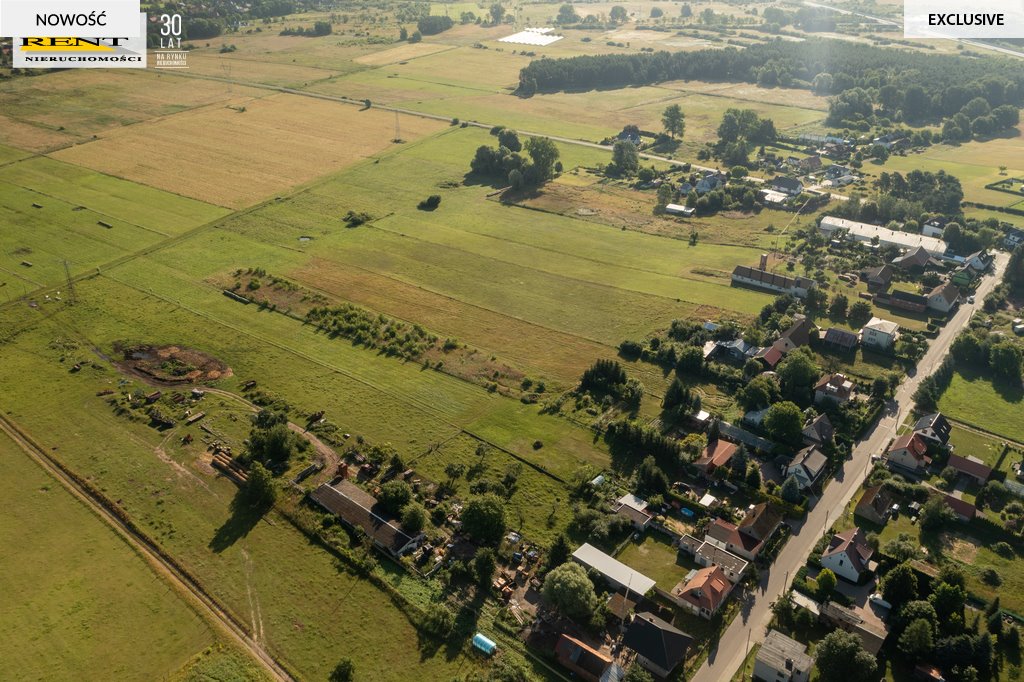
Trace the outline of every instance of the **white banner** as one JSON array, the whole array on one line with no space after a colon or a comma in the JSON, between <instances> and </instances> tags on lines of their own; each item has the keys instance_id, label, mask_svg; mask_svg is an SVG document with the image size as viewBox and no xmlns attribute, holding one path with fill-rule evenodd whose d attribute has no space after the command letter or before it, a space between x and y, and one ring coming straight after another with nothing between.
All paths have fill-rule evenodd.
<instances>
[{"instance_id":1,"label":"white banner","mask_svg":"<svg viewBox=\"0 0 1024 682\"><path fill-rule=\"evenodd\" d=\"M146 14L136 14L135 37L50 37L12 38L13 67L18 68L146 68L147 58L145 29L146 25Z\"/></svg>"}]
</instances>

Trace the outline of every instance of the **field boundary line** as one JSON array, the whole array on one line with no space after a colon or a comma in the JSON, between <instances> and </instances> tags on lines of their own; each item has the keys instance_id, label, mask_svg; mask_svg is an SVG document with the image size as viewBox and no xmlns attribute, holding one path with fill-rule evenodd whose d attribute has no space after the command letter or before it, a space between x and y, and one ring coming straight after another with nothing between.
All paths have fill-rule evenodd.
<instances>
[{"instance_id":1,"label":"field boundary line","mask_svg":"<svg viewBox=\"0 0 1024 682\"><path fill-rule=\"evenodd\" d=\"M129 545L147 559L151 569L165 577L179 592L190 596L189 602L201 611L246 650L276 679L285 682L293 682L296 678L274 657L257 644L230 611L219 603L186 568L136 525L134 521L94 486L56 458L51 455L14 421L0 413L0 429L27 455L72 495L99 516L102 521Z\"/></svg>"},{"instance_id":2,"label":"field boundary line","mask_svg":"<svg viewBox=\"0 0 1024 682\"><path fill-rule=\"evenodd\" d=\"M996 432L983 428L972 423L958 418L947 416L947 419L955 425L963 428L968 431L972 431L986 436L990 436L1003 441L1007 444L1011 444L1015 446L1019 449L1024 449L1024 442L1019 441Z\"/></svg>"}]
</instances>

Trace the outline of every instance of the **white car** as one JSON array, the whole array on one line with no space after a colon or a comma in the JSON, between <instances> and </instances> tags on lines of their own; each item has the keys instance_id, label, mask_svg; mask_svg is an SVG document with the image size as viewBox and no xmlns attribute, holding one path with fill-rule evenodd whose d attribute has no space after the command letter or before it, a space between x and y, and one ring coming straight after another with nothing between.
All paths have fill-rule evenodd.
<instances>
[{"instance_id":1,"label":"white car","mask_svg":"<svg viewBox=\"0 0 1024 682\"><path fill-rule=\"evenodd\" d=\"M975 298L972 294L971 296L968 296L967 300L968 304L974 304L975 302Z\"/></svg>"},{"instance_id":2,"label":"white car","mask_svg":"<svg viewBox=\"0 0 1024 682\"><path fill-rule=\"evenodd\" d=\"M891 609L891 604L883 598L880 593L875 593L870 595L869 600L872 603L882 608Z\"/></svg>"}]
</instances>

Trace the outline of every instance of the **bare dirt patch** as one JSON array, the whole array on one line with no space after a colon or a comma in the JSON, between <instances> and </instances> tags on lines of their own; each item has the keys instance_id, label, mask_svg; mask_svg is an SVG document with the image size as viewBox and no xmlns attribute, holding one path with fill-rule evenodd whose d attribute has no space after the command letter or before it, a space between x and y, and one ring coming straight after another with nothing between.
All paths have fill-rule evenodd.
<instances>
[{"instance_id":1,"label":"bare dirt patch","mask_svg":"<svg viewBox=\"0 0 1024 682\"><path fill-rule=\"evenodd\" d=\"M942 532L940 537L944 551L958 561L965 564L970 565L974 563L978 550L977 542L972 538L967 537L957 533Z\"/></svg>"},{"instance_id":2,"label":"bare dirt patch","mask_svg":"<svg viewBox=\"0 0 1024 682\"><path fill-rule=\"evenodd\" d=\"M144 344L130 344L117 343L114 350L123 358L115 364L122 369L144 377L152 381L166 385L201 383L230 377L233 373L226 364L216 358L200 351L173 345L159 346Z\"/></svg>"}]
</instances>

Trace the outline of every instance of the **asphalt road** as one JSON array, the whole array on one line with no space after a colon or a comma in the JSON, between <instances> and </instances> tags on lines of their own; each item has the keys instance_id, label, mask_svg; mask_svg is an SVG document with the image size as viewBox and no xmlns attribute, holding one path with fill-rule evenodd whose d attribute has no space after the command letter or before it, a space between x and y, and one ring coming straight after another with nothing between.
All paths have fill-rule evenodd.
<instances>
[{"instance_id":1,"label":"asphalt road","mask_svg":"<svg viewBox=\"0 0 1024 682\"><path fill-rule=\"evenodd\" d=\"M882 452L913 405L912 397L922 378L932 373L940 364L949 350L951 343L982 303L984 297L1000 281L1009 257L1002 253L997 256L994 276L985 276L975 293L976 302L970 305L965 302L932 342L913 376L907 377L897 390L884 415L866 437L855 446L851 457L838 472L817 503L780 552L770 570L764 572L758 590L733 596L741 601L741 611L726 630L704 664L691 679L695 682L718 682L730 679L742 664L749 647L763 640L771 615L771 604L788 590L791 578L806 560L814 546L843 510L863 482L870 468L870 456Z\"/></svg>"}]
</instances>

